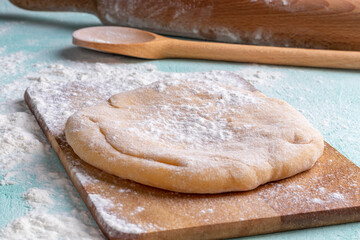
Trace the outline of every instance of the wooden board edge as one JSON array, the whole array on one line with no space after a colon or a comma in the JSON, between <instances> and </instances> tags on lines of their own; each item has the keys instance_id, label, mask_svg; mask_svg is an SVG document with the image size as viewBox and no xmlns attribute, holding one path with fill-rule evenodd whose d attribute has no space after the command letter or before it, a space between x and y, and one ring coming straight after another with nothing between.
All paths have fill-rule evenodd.
<instances>
[{"instance_id":1,"label":"wooden board edge","mask_svg":"<svg viewBox=\"0 0 360 240\"><path fill-rule=\"evenodd\" d=\"M84 188L72 173L65 161L66 156L61 150L61 148L55 137L51 135L45 121L33 103L27 88L24 95L25 101L36 120L52 146L70 179L101 230L106 237L112 240L129 239L169 239L175 235L179 239L210 239L227 238L248 236L287 231L333 225L360 221L360 206L350 208L336 209L331 209L326 211L316 212L322 214L320 218L314 220L307 224L303 219L309 220L309 216L313 216L312 212L297 214L293 214L285 216L279 216L267 218L261 218L239 222L232 222L221 224L206 225L188 228L177 229L139 234L123 233L118 231L110 226L103 226L93 206L89 205L87 201L88 195ZM264 221L267 223L275 223L280 220L281 224L275 224L269 228L265 227L259 231L253 232L249 231L244 233L241 225L245 223L257 224ZM348 161L357 167L357 166L325 141L331 150L340 157ZM335 215L341 214L342 218L338 220L335 219L329 223L321 221ZM302 224L300 227L290 223L290 218L293 222L294 219ZM185 234L191 229L193 231L189 234ZM108 231L114 233L109 235Z\"/></svg>"},{"instance_id":2,"label":"wooden board edge","mask_svg":"<svg viewBox=\"0 0 360 240\"><path fill-rule=\"evenodd\" d=\"M189 228L176 229L172 230L155 232L151 232L144 234L134 235L120 234L114 237L108 237L112 240L133 239L144 239L148 240L165 239L175 239L179 240L194 239L217 239L242 237L289 231L328 226L360 221L360 205L355 207L336 209L325 211L312 212L275 217L263 218L238 222L233 222L218 224L206 225ZM251 230L251 226L256 226L256 231ZM332 218L335 214L338 218ZM329 218L332 220L329 222Z\"/></svg>"},{"instance_id":3,"label":"wooden board edge","mask_svg":"<svg viewBox=\"0 0 360 240\"><path fill-rule=\"evenodd\" d=\"M282 228L286 231L309 228L313 228L317 227L335 225L354 222L360 222L360 204L357 206L345 208L341 208L323 211L311 212L281 216Z\"/></svg>"},{"instance_id":4,"label":"wooden board edge","mask_svg":"<svg viewBox=\"0 0 360 240\"><path fill-rule=\"evenodd\" d=\"M97 215L94 208L88 204L86 200L88 197L88 195L84 188L76 178L71 172L71 171L66 164L63 159L67 159L65 155L61 150L61 148L54 136L51 135L49 130L43 117L39 114L37 109L33 103L31 99L30 95L27 88L24 95L25 102L34 116L39 125L58 157L61 164L69 177L75 188L78 192L83 202L93 217L95 221L104 235L111 239L105 230L105 226L100 225L100 220ZM117 231L114 228L113 231Z\"/></svg>"}]
</instances>

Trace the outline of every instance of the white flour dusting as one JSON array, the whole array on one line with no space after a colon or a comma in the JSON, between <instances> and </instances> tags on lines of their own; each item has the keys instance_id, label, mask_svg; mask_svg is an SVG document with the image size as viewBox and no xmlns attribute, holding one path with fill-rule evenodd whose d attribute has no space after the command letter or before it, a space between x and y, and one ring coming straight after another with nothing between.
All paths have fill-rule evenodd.
<instances>
[{"instance_id":1,"label":"white flour dusting","mask_svg":"<svg viewBox=\"0 0 360 240\"><path fill-rule=\"evenodd\" d=\"M29 190L24 194L24 197L28 202L31 206L36 207L40 204L52 204L53 202L53 201L50 196L49 191L42 189L37 188L33 188Z\"/></svg>"},{"instance_id":2,"label":"white flour dusting","mask_svg":"<svg viewBox=\"0 0 360 240\"><path fill-rule=\"evenodd\" d=\"M275 44L271 34L268 32L262 32L262 39L256 39L257 31L241 30L230 28L224 24L218 23L208 24L208 22L213 22L212 19L215 14L218 13L216 4L211 1L200 2L198 1L168 1L166 6L160 7L149 2L129 1L126 3L112 0L106 1L98 1L99 16L105 24L127 26L143 29L145 29L163 34L174 35L184 37L198 38L237 43L243 42L253 44L267 43L269 45ZM166 15L172 20L168 21L164 21L163 16ZM288 5L287 0L282 0L282 5ZM268 6L273 0L264 0ZM186 18L188 18L191 16L192 21L182 21ZM138 14L138 9L142 9L143 14ZM107 8L107 12L102 10Z\"/></svg>"},{"instance_id":3,"label":"white flour dusting","mask_svg":"<svg viewBox=\"0 0 360 240\"><path fill-rule=\"evenodd\" d=\"M279 46L315 47L310 43L302 42L297 39L284 39L284 36L280 36L273 27L265 26L261 27L262 23L257 27L244 25L249 19L241 15L238 19L239 24L245 26L239 29L233 27L226 19L225 23L214 21L214 16L227 12L225 7L223 8L219 7L220 3L215 3L212 1L169 1L163 6L155 5L150 2L134 1L98 0L99 15L102 21L108 25L117 25L126 26L143 29L167 35L196 38L234 43L240 43L260 45ZM250 6L270 9L280 9L280 11L292 12L297 11L296 5L297 1L287 0L248 0L250 4L244 3L244 6L251 8ZM234 6L239 12L246 11L245 7ZM166 16L170 19L165 21L163 16ZM185 21L182 19L191 19L191 21ZM265 14L266 18L272 15Z\"/></svg>"},{"instance_id":4,"label":"white flour dusting","mask_svg":"<svg viewBox=\"0 0 360 240\"><path fill-rule=\"evenodd\" d=\"M23 217L17 219L1 231L0 238L5 240L31 240L35 239L42 240L69 240L76 239L81 240L98 239L102 239L101 234L98 229L91 227L80 220L74 217L56 214L45 213L38 211L31 211Z\"/></svg>"},{"instance_id":5,"label":"white flour dusting","mask_svg":"<svg viewBox=\"0 0 360 240\"><path fill-rule=\"evenodd\" d=\"M240 75L245 79L256 86L270 86L275 82L280 80L283 78L283 74L281 72L271 71L272 72L262 70L262 69L251 67L253 68L246 68L239 71Z\"/></svg>"},{"instance_id":6,"label":"white flour dusting","mask_svg":"<svg viewBox=\"0 0 360 240\"><path fill-rule=\"evenodd\" d=\"M262 99L254 97L250 92L241 92L236 89L231 89L223 85L217 84L209 80L204 81L196 80L200 85L193 84L196 81L186 81L184 78L185 85L192 86L190 89L184 91L183 95L179 96L173 96L182 99L181 105L173 104L167 104L151 106L146 106L146 112L142 113L145 116L143 120L134 122L132 126L127 129L130 135L135 135L143 137L145 136L163 143L180 143L190 148L205 148L213 149L225 142L230 141L235 139L237 135L236 133L239 129L229 122L226 115L237 110L236 108L243 105L258 104ZM181 85L181 81L171 80L173 81L164 81L153 83L150 87L157 91L167 94L168 88ZM204 93L208 94L207 102L202 104L195 103L191 101L192 94ZM227 83L228 79L221 81Z\"/></svg>"},{"instance_id":7,"label":"white flour dusting","mask_svg":"<svg viewBox=\"0 0 360 240\"><path fill-rule=\"evenodd\" d=\"M98 229L91 221L87 210L82 210L81 201L69 181L64 174L52 171L43 163L41 159L51 158L51 148L41 131L34 118L25 105L23 99L23 94L26 88L31 85L39 87L39 91L49 91L55 83L59 89L51 94L55 96L68 87L76 87L78 91L78 98L91 95L92 89L103 94L102 99L93 99L84 103L76 108L93 105L118 92L132 89L149 84L155 81L173 78L183 79L190 78L217 81L226 81L231 85L237 84L239 78L243 76L258 84L264 84L260 80L262 73L251 69L241 70L235 73L222 71L215 71L189 74L181 73L167 73L158 71L153 65L135 64L125 64L107 58L106 63L78 62L66 62L44 66L35 65L34 68L41 68L41 70L28 74L23 81L19 81L5 85L0 88L1 103L0 108L0 137L0 168L7 172L0 171L0 185L16 185L28 180L22 176L19 166L25 166L28 173L36 176L36 181L47 183L43 189L33 188L27 191L23 196L32 209L23 216L10 222L0 233L0 239L104 239ZM99 209L99 218L104 219L115 228L134 233L139 233L144 230L139 226L133 224L109 214L108 208L101 207L103 202L93 196L91 200ZM63 127L64 121L73 113L67 111L68 106L64 106L57 109L47 106L43 99L39 99L39 105L47 112L46 116L60 131ZM67 195L62 197L68 198L81 210L73 209L70 215L51 213L50 209L57 206L58 202L53 200L54 189L59 189ZM116 82L116 88L110 90L99 88L99 82ZM83 173L77 171L76 176L84 184L95 181ZM281 75L275 72L268 71L265 75L270 82L280 79ZM20 62L24 60L18 53L19 59L14 59L12 69L17 69ZM143 209L137 208L134 213L143 211ZM85 88L91 90L87 92L81 90ZM50 161L58 161L56 158ZM123 190L124 194L129 190ZM151 227L145 225L146 229Z\"/></svg>"},{"instance_id":8,"label":"white flour dusting","mask_svg":"<svg viewBox=\"0 0 360 240\"><path fill-rule=\"evenodd\" d=\"M118 232L114 230L118 230L119 232L126 233L130 233L137 234L145 232L145 231L141 226L127 222L127 221L122 219L119 217L112 214L110 210L113 208L118 208L116 209L122 208L122 204L117 204L116 206L108 199L106 199L101 196L97 194L89 194L88 197L89 202L90 202L97 207L97 218L98 216L100 222L107 223L102 225L108 227L107 231L111 235L112 235Z\"/></svg>"},{"instance_id":9,"label":"white flour dusting","mask_svg":"<svg viewBox=\"0 0 360 240\"><path fill-rule=\"evenodd\" d=\"M0 56L0 69L1 69L0 73L0 77L7 75L12 75L16 74L20 70L22 66L21 65L22 62L28 59L28 55L23 52L19 51L21 52L17 52L9 54L4 56ZM3 51L5 51L5 48L1 49L0 48L0 53Z\"/></svg>"},{"instance_id":10,"label":"white flour dusting","mask_svg":"<svg viewBox=\"0 0 360 240\"><path fill-rule=\"evenodd\" d=\"M31 114L23 112L18 112L5 115L0 115L0 165L2 170L6 170L10 169L18 164L22 163L30 158L31 155L36 154L44 154L48 153L50 149L49 145L45 143L45 140L42 136L41 131L34 118Z\"/></svg>"},{"instance_id":11,"label":"white flour dusting","mask_svg":"<svg viewBox=\"0 0 360 240\"><path fill-rule=\"evenodd\" d=\"M85 107L94 105L99 102L104 100L117 93L134 89L151 83L157 81L171 79L205 80L225 83L231 86L244 87L239 83L239 79L245 77L249 78L252 82L259 81L263 74L257 71L246 69L236 72L218 71L214 71L199 73L168 73L157 71L153 65L137 64L120 65L112 64L105 65L100 63L88 64L79 63L69 67L58 64L49 66L38 73L29 75L28 80L36 82L29 92L31 93L36 102L37 107L44 115L45 121L50 124L50 128L55 130L54 133L57 134L64 129L64 125L68 117L75 112L68 111L73 108L78 109ZM270 82L279 79L281 75L276 72L269 72L267 78ZM67 100L75 97L80 102L71 102L72 106L66 106ZM50 105L45 103L55 100L63 104ZM92 98L94 91L99 93L97 98ZM76 93L67 90L67 89L79 89ZM110 82L113 86L110 90L108 86ZM86 101L81 101L81 99L91 99ZM86 88L86 92L81 90ZM58 83L54 86L54 82Z\"/></svg>"},{"instance_id":12,"label":"white flour dusting","mask_svg":"<svg viewBox=\"0 0 360 240\"><path fill-rule=\"evenodd\" d=\"M71 96L81 100L82 98L91 99L83 103L77 101L72 103L77 109L93 105L108 98L113 94L146 85L156 81L168 79L199 79L226 83L233 86L239 83L238 79L242 77L258 86L268 86L284 77L279 73L260 67L253 67L240 70L236 72L215 71L200 73L167 73L158 71L153 65L137 64L125 64L110 60L106 64L89 62L67 62L45 66L41 70L27 75L25 81L12 83L0 88L0 94L11 113L0 115L0 131L5 134L0 135L0 146L7 146L0 154L0 167L9 169L7 173L2 173L1 185L18 184L18 173L12 170L17 165L31 162L34 168L28 171L37 176L38 181L50 183L47 188L29 190L23 196L28 203L33 209L25 215L9 223L1 232L1 236L5 239L103 239L96 226L90 223L89 212L75 209L71 211L72 216L54 213L50 213L49 209L56 204L53 200L53 188L62 188L69 196L74 205L78 207L81 202L68 179L62 174L50 171L35 158L28 159L27 155L35 155L40 152L45 156L49 154L50 146L46 141L33 117L24 106L23 95L25 88L31 85L40 93L53 96L60 103L55 108L46 104L47 99L38 98L38 105L46 114L47 122L53 122L55 129L62 130L66 119L73 113L68 111L67 100L58 97L66 95L66 89L75 87L79 90ZM147 226L140 226L115 217L109 210L109 205L104 204L103 197L92 195L89 200L99 209L98 217L118 230L138 233L151 228ZM322 198L308 199L315 204L325 203L329 201L342 201L346 197L339 193L322 192ZM82 172L74 172L78 179L85 185L95 180ZM114 82L114 89L105 89L98 85L102 82ZM91 98L93 91L100 92L101 98L96 100ZM212 209L200 209L200 213L205 215L212 214ZM20 157L11 159L10 149ZM119 192L126 194L129 190L120 188ZM137 208L134 213L143 211L145 209ZM158 86L160 92L163 87ZM302 187L296 186L295 190ZM53 91L50 95L48 91ZM87 91L83 91L86 87Z\"/></svg>"},{"instance_id":13,"label":"white flour dusting","mask_svg":"<svg viewBox=\"0 0 360 240\"><path fill-rule=\"evenodd\" d=\"M122 78L129 79L123 85L132 84L134 88L159 79L159 75L164 76L174 75L159 72L151 65L145 67L123 64L121 58L112 56L102 57L96 54L88 54L84 51L75 51L71 58L82 62L63 62L46 66L30 65L31 55L36 62L54 61L53 53L59 54L65 45L63 36L69 38L70 28L59 30L62 24L73 24L77 22L75 18L70 21L66 21L67 15L60 18L59 26L52 30L30 26L20 19L4 19L0 27L1 40L4 44L0 48L0 126L0 213L3 206L22 209L26 209L27 213L13 215L14 219L6 218L13 213L6 211L0 218L0 240L23 240L42 239L56 240L85 239L98 240L105 239L94 222L70 181L62 171L59 163L49 144L23 100L24 90L34 82L46 82L50 85L60 82L75 81L101 81L100 78L111 82L118 75ZM270 85L284 76L267 68L252 67L235 73L261 87ZM254 37L255 42L267 42L272 43L272 34L259 29L253 33L234 34L229 29L218 27L205 29L206 33L214 32L216 38L232 42L243 38ZM324 188L320 187L319 191L322 198L315 197L324 203L330 200L340 204L349 197L338 192L330 193ZM57 41L51 41L51 47L46 47L48 39L42 40L32 38L38 33L45 32L55 36ZM76 177L85 185L97 181L85 173L81 172L75 172ZM6 0L0 5L1 14L5 16L15 13ZM199 16L206 22L211 16L213 8L204 6ZM341 122L339 118L333 120L335 114L330 114L324 121L329 129L334 128L334 123ZM181 21L188 10L178 7L173 13L173 18ZM231 73L222 73L217 71L201 74L210 78L222 78ZM289 192L289 199L296 200L301 197L296 189L307 188L305 183L303 186L294 185L295 193ZM352 139L344 137L339 141L345 145L350 145L358 140L358 135L351 135ZM10 42L12 34L24 32L26 37L22 40ZM211 215L213 210L211 205L199 210L200 214ZM31 46L31 54L25 51L15 52L25 45ZM125 195L133 191L125 187L118 190L119 194ZM187 30L193 32L193 36L199 35L201 29L195 27ZM133 24L145 24L138 19L128 19ZM360 236L356 226L345 230L353 230L356 236ZM117 21L117 16L107 15L109 21ZM113 12L121 12L119 5L114 4ZM344 123L350 131L354 121ZM177 21L172 21L170 28L178 27ZM26 76L22 76L25 70L34 71ZM273 0L249 0L268 3ZM23 197L26 207L15 205L21 203ZM284 6L294 1L282 0ZM84 105L92 105L97 100L91 100ZM349 148L345 148L344 152L356 153ZM159 12L153 11L154 16L162 13L160 8ZM140 206L134 213L144 211ZM61 112L65 117L72 113ZM146 76L146 69L153 73ZM53 19L52 14L48 14L48 19ZM153 27L163 27L154 23ZM113 3L117 1L110 0L105 2ZM98 61L106 64L94 64ZM95 198L97 204L102 201ZM22 28L15 28L20 23ZM338 138L339 132L333 135ZM5 193L5 204L2 202ZM319 118L314 118L319 122ZM135 3L140 1L131 1Z\"/></svg>"},{"instance_id":14,"label":"white flour dusting","mask_svg":"<svg viewBox=\"0 0 360 240\"><path fill-rule=\"evenodd\" d=\"M58 214L50 214L45 211L46 208L50 208L54 203L54 201L48 190L36 188L31 188L22 196L33 209L25 215L15 220L0 231L0 239L15 240L31 240L35 239L44 240L56 240L60 239L64 240L81 239L79 240L98 239L102 239L101 234L97 228L93 226L89 226L89 219L85 217L81 219L69 215L69 216ZM81 214L80 212L76 212L76 214Z\"/></svg>"},{"instance_id":15,"label":"white flour dusting","mask_svg":"<svg viewBox=\"0 0 360 240\"><path fill-rule=\"evenodd\" d=\"M8 185L12 185L16 183L12 180L11 179L18 173L16 172L7 172L9 173L5 173L3 176L3 178L0 182L0 186Z\"/></svg>"},{"instance_id":16,"label":"white flour dusting","mask_svg":"<svg viewBox=\"0 0 360 240\"><path fill-rule=\"evenodd\" d=\"M278 2L274 0L250 0L250 2L256 2L260 1L260 2L262 1L266 3L268 5L274 2ZM291 3L287 0L281 0L282 5L286 6L290 4Z\"/></svg>"}]
</instances>

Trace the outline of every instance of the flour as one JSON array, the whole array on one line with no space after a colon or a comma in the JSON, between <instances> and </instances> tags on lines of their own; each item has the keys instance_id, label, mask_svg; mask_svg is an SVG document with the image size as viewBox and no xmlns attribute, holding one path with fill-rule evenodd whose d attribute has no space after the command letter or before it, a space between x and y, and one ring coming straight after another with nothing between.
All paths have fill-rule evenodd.
<instances>
[{"instance_id":1,"label":"flour","mask_svg":"<svg viewBox=\"0 0 360 240\"><path fill-rule=\"evenodd\" d=\"M276 72L257 66L235 72L215 71L200 73L167 73L158 71L155 66L144 64L124 64L122 58L95 57L91 54L84 53L82 57L87 59L87 62L74 62L66 61L55 64L45 65L33 65L34 69L41 69L27 74L23 80L1 86L0 91L1 100L0 109L0 175L1 185L14 185L21 184L25 181L35 181L43 183L43 188L33 188L26 191L23 195L24 200L31 206L31 210L23 216L10 222L0 233L0 239L104 239L97 227L92 221L88 211L82 206L82 202L64 173L60 173L50 169L45 161L55 161L58 165L58 159L54 157L50 146L37 123L23 101L23 95L26 88L31 85L39 94L48 92L52 98L46 99L38 98L39 108L42 108L48 121L54 124L55 131L61 132L67 117L74 113L69 110L67 98L74 97L80 99L79 103L71 102L77 109L88 106L94 105L116 93L133 89L149 84L155 81L170 79L198 79L222 82L235 86L239 83L238 79L244 77L259 85L265 85L281 79L281 75ZM138 226L115 217L110 213L108 208L101 207L103 202L99 198L93 197L92 201L99 209L99 217L115 227L121 227L121 231L140 232L155 226ZM71 215L52 213L50 210L63 202L71 202L72 206L78 208L71 211ZM85 173L76 171L73 173L84 185L97 182ZM21 64L25 59L22 53L12 55L9 59L13 59L11 69L19 69ZM102 82L111 82L116 83L114 89L105 89L98 85ZM100 98L89 98L95 90L100 92ZM36 176L35 180L21 174L22 166L28 175ZM132 191L126 188L120 188L118 192L126 194ZM78 89L77 93L72 92L70 97L67 90L74 87ZM134 215L144 210L140 207L134 210ZM55 201L54 194L60 191L61 193ZM261 82L262 73L268 80ZM57 102L56 107L46 103ZM91 99L82 103L81 98Z\"/></svg>"},{"instance_id":2,"label":"flour","mask_svg":"<svg viewBox=\"0 0 360 240\"><path fill-rule=\"evenodd\" d=\"M78 210L72 210L71 215L59 214L48 214L45 209L53 207L55 203L51 194L50 195L51 190L48 190L36 188L31 188L22 196L32 208L30 212L15 220L0 231L0 239L13 240L31 240L35 239L52 240L62 239L67 240L78 239L82 240L95 239L103 239L98 227L90 225L91 221L88 215Z\"/></svg>"},{"instance_id":3,"label":"flour","mask_svg":"<svg viewBox=\"0 0 360 240\"><path fill-rule=\"evenodd\" d=\"M206 146L209 150L225 142L233 140L236 135L235 131L239 130L228 121L226 116L240 106L248 104L258 104L261 99L253 97L249 92L240 92L234 89L230 89L222 85L216 84L210 80L197 80L187 81L189 80L177 81L172 80L157 82L149 86L160 92L167 94L168 87L176 86L186 81L186 85L192 86L190 91L186 91L180 96L175 97L183 99L182 105L165 104L158 106L147 106L143 115L146 116L144 120L134 122L132 127L126 130L141 137L145 136L163 143L171 143L181 144L193 148L203 147ZM191 102L190 97L199 93L207 93L206 103L200 104ZM227 78L222 81L227 83ZM198 81L199 85L193 84ZM249 128L251 125L245 127Z\"/></svg>"},{"instance_id":4,"label":"flour","mask_svg":"<svg viewBox=\"0 0 360 240\"><path fill-rule=\"evenodd\" d=\"M88 33L87 34L87 35L91 35L91 39L89 39L90 41L100 43L124 44L133 44L151 41L155 38L154 37L150 35L139 32L134 29L128 29L124 28L119 33L119 29L116 27L107 27L106 30L101 27L97 27L99 28L93 27L95 28L86 29L82 30L82 34ZM79 35L75 35L83 40L83 37L80 33Z\"/></svg>"},{"instance_id":5,"label":"flour","mask_svg":"<svg viewBox=\"0 0 360 240\"><path fill-rule=\"evenodd\" d=\"M202 214L210 214L214 213L214 210L210 208L208 209L204 209L199 212Z\"/></svg>"},{"instance_id":6,"label":"flour","mask_svg":"<svg viewBox=\"0 0 360 240\"><path fill-rule=\"evenodd\" d=\"M15 172L7 172L9 173L5 173L3 176L3 178L0 182L0 186L8 185L12 185L16 183L12 180L11 179L19 173Z\"/></svg>"},{"instance_id":7,"label":"flour","mask_svg":"<svg viewBox=\"0 0 360 240\"><path fill-rule=\"evenodd\" d=\"M6 115L0 115L0 166L3 171L8 170L15 166L28 160L32 154L44 154L48 153L50 149L49 145L45 143L45 139L43 137L39 137L41 133L40 129L35 120L33 116L28 113L22 112L19 112Z\"/></svg>"},{"instance_id":8,"label":"flour","mask_svg":"<svg viewBox=\"0 0 360 240\"><path fill-rule=\"evenodd\" d=\"M336 192L335 193L331 193L330 195L332 198L340 200L344 200L345 198L343 194Z\"/></svg>"},{"instance_id":9,"label":"flour","mask_svg":"<svg viewBox=\"0 0 360 240\"><path fill-rule=\"evenodd\" d=\"M167 35L219 41L233 43L241 43L258 45L279 46L315 47L309 43L301 41L297 39L285 39L271 27L259 23L258 27L245 25L248 20L245 16L241 16L236 19L239 25L244 27L235 28L228 20L223 20L226 22L213 21L217 17L213 17L228 13L226 7L223 9L219 8L220 3L215 3L212 1L206 1L202 2L196 1L169 1L164 5L155 5L150 2L132 1L125 2L112 0L103 1L103 0L98 1L99 16L104 23L108 25L115 25L126 26L143 29ZM248 0L250 4L244 3L244 6L258 8L278 9L282 12L297 12L295 1L285 0ZM237 11L242 12L246 11L245 7L234 6ZM264 17L271 17L271 14L265 14ZM142 14L139 14L139 9L142 9ZM166 21L163 16L168 16ZM182 20L187 18L189 21Z\"/></svg>"},{"instance_id":10,"label":"flour","mask_svg":"<svg viewBox=\"0 0 360 240\"><path fill-rule=\"evenodd\" d=\"M4 56L0 56L0 69L1 69L0 73L0 77L7 75L13 75L19 72L22 66L21 63L28 59L28 57L26 53L19 51L21 52L17 52L9 54ZM1 52L5 51L5 49L0 49L0 53Z\"/></svg>"},{"instance_id":11,"label":"flour","mask_svg":"<svg viewBox=\"0 0 360 240\"><path fill-rule=\"evenodd\" d=\"M313 202L319 204L324 204L324 201L321 199L318 198L314 198L310 200Z\"/></svg>"},{"instance_id":12,"label":"flour","mask_svg":"<svg viewBox=\"0 0 360 240\"><path fill-rule=\"evenodd\" d=\"M118 232L114 230L117 230L124 233L132 233L137 234L145 232L145 231L141 226L127 222L126 220L121 219L121 217L114 215L110 210L114 208L118 209L123 207L120 203L116 205L108 199L106 199L99 195L95 194L89 194L88 198L90 202L96 206L98 210L97 215L100 222L107 223L102 226L108 226L107 232L112 236Z\"/></svg>"},{"instance_id":13,"label":"flour","mask_svg":"<svg viewBox=\"0 0 360 240\"><path fill-rule=\"evenodd\" d=\"M0 132L0 185L5 186L16 185L20 184L26 186L26 182L40 182L45 189L31 188L22 195L24 200L31 206L31 210L21 217L11 222L4 228L0 232L0 239L95 239L104 239L97 226L92 221L87 210L81 205L81 201L74 191L74 189L64 173L53 172L52 167L43 162L46 159L57 164L58 160L52 157L53 155L51 148L35 119L26 107L23 101L23 95L25 88L34 80L24 80L1 86L0 93L2 103L0 109ZM74 216L67 214L51 214L46 210L58 207L64 200L73 204L77 209ZM13 60L6 65L15 71L19 69L22 59L23 54L12 54L8 59ZM60 202L54 202L52 195L55 188ZM10 192L8 197L12 198L16 192ZM26 175L22 174L26 171Z\"/></svg>"},{"instance_id":14,"label":"flour","mask_svg":"<svg viewBox=\"0 0 360 240\"><path fill-rule=\"evenodd\" d=\"M39 239L48 240L69 239L67 240L76 239L86 240L89 239L101 239L101 234L97 228L93 226L89 226L89 220L87 220L86 216L81 219L75 217L58 214L50 214L43 210L54 205L54 201L48 190L36 188L31 188L22 196L32 208L32 210L22 217L15 220L3 229L0 232L0 239L15 240L26 240ZM78 215L80 212L76 212Z\"/></svg>"},{"instance_id":15,"label":"flour","mask_svg":"<svg viewBox=\"0 0 360 240\"><path fill-rule=\"evenodd\" d=\"M101 239L101 233L94 227L90 227L89 225L74 217L56 214L50 214L37 211L32 211L21 218L17 219L1 231L0 239L9 240L31 240L35 239L42 240L68 240L77 239L82 240L97 239Z\"/></svg>"},{"instance_id":16,"label":"flour","mask_svg":"<svg viewBox=\"0 0 360 240\"><path fill-rule=\"evenodd\" d=\"M53 202L52 198L50 196L49 191L43 189L33 188L27 191L24 195L24 197L32 207L37 207L38 205L47 204L52 204Z\"/></svg>"},{"instance_id":17,"label":"flour","mask_svg":"<svg viewBox=\"0 0 360 240\"><path fill-rule=\"evenodd\" d=\"M246 68L239 71L239 74L245 79L251 83L256 86L270 86L274 84L274 82L276 82L284 78L283 74L281 72L273 71L267 71L266 68L256 68L252 67L250 68Z\"/></svg>"},{"instance_id":18,"label":"flour","mask_svg":"<svg viewBox=\"0 0 360 240\"><path fill-rule=\"evenodd\" d=\"M157 71L153 65L139 64L108 64L96 63L92 64L78 63L70 67L61 64L51 65L37 73L29 74L27 77L29 81L34 81L35 83L30 91L35 99L38 108L45 113L45 119L55 131L56 134L63 130L66 119L74 112L67 110L74 108L79 109L84 107L91 106L117 93L134 89L151 83L155 81L171 79L207 80L218 82L223 82L231 86L244 87L239 85L239 79L244 77L249 79L253 82L268 84L281 78L281 74L269 71L262 73L261 70L247 69L240 70L237 72L217 71L213 71L201 73L168 73ZM91 100L75 102L70 101L72 106L66 105L68 99L73 98L75 94L77 99L85 98ZM45 103L54 102L55 99L63 104L50 105ZM99 92L98 98L91 98L94 91ZM75 93L68 90L73 88L80 89ZM106 87L111 81L113 88L109 89ZM259 79L266 76L264 81ZM53 82L57 82L55 87ZM81 89L86 89L86 91L81 91ZM35 97L38 95L43 97ZM58 114L62 114L61 118Z\"/></svg>"},{"instance_id":19,"label":"flour","mask_svg":"<svg viewBox=\"0 0 360 240\"><path fill-rule=\"evenodd\" d=\"M272 3L276 2L278 1L272 0L250 0L250 2L255 2L262 1L266 3L268 5ZM290 4L288 0L281 0L282 5L286 6Z\"/></svg>"},{"instance_id":20,"label":"flour","mask_svg":"<svg viewBox=\"0 0 360 240\"><path fill-rule=\"evenodd\" d=\"M259 38L258 30L253 31L234 29L223 24L217 23L208 24L208 22L213 22L213 16L219 13L216 9L217 5L210 1L206 2L202 2L192 1L188 2L180 1L171 1L167 2L166 6L155 5L150 2L129 1L125 4L122 2L111 0L98 2L99 15L102 21L109 25L116 25L127 26L136 28L145 29L167 35L174 35L178 36L205 39L209 39L234 43L241 43L258 44L265 43L269 45L280 44L273 41L272 35L268 32L262 32L261 39L256 39L257 35ZM138 9L144 9L146 17L138 13ZM274 0L264 0L268 6ZM288 5L287 0L282 0L281 5ZM164 21L163 16L169 16L170 21ZM182 20L191 16L191 21L185 22ZM257 0L249 0L252 2Z\"/></svg>"}]
</instances>

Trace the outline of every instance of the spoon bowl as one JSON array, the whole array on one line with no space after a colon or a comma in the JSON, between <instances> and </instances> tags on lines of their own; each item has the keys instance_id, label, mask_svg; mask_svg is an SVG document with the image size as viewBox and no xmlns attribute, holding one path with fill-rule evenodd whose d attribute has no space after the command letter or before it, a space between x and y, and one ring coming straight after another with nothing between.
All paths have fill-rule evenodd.
<instances>
[{"instance_id":1,"label":"spoon bowl","mask_svg":"<svg viewBox=\"0 0 360 240\"><path fill-rule=\"evenodd\" d=\"M310 49L260 46L212 42L188 41L169 38L154 33L132 28L108 26L97 26L78 30L73 33L73 43L79 46L99 51L119 54L129 56L148 59L179 58L185 58L228 61L281 65L303 66L333 68L352 69L360 69L360 52L354 51L323 50L315 49Z\"/></svg>"},{"instance_id":2,"label":"spoon bowl","mask_svg":"<svg viewBox=\"0 0 360 240\"><path fill-rule=\"evenodd\" d=\"M73 33L73 38L86 42L90 42L112 44L132 44L148 42L154 40L155 38L154 34L149 32L131 28L106 26L108 27L93 27L85 28L78 30Z\"/></svg>"},{"instance_id":3,"label":"spoon bowl","mask_svg":"<svg viewBox=\"0 0 360 240\"><path fill-rule=\"evenodd\" d=\"M82 47L100 51L142 58L147 58L152 59L157 58L161 58L157 52L153 53L148 50L142 51L148 42L161 40L162 36L153 33L132 28L121 27L107 26L101 26L97 27L90 27L77 30L73 34L73 42L74 44Z\"/></svg>"}]
</instances>

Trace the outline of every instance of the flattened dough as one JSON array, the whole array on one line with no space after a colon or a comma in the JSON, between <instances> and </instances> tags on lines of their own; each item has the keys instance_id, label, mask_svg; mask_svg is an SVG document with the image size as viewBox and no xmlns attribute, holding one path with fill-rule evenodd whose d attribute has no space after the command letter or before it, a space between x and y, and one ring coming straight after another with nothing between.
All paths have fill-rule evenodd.
<instances>
[{"instance_id":1,"label":"flattened dough","mask_svg":"<svg viewBox=\"0 0 360 240\"><path fill-rule=\"evenodd\" d=\"M173 81L154 82L150 85L112 96L108 101L79 111L68 119L65 131L67 141L79 157L88 163L111 174L147 185L173 191L189 193L214 193L251 190L265 183L289 177L311 168L323 152L324 144L322 137L299 112L285 102L274 98L269 98L258 92L253 92L213 82L197 81Z\"/></svg>"}]
</instances>

